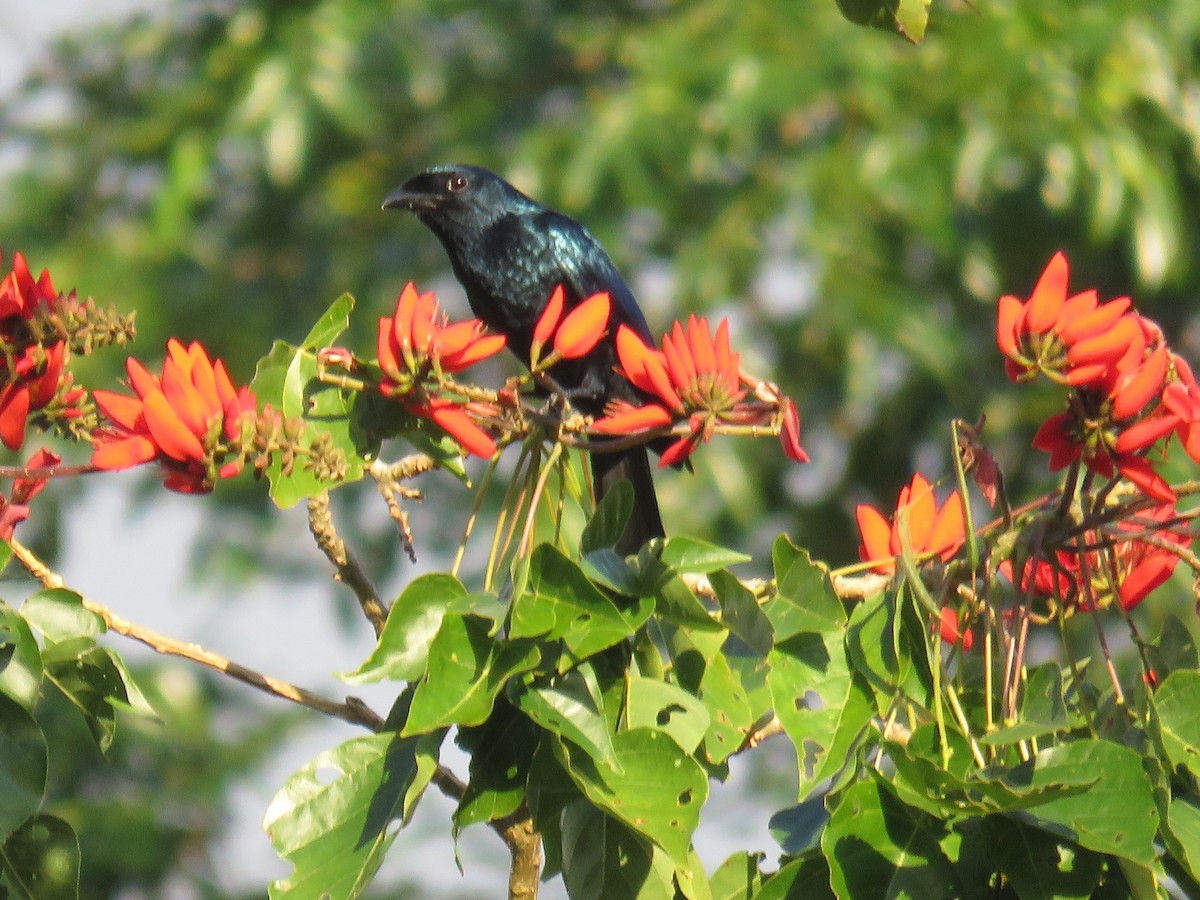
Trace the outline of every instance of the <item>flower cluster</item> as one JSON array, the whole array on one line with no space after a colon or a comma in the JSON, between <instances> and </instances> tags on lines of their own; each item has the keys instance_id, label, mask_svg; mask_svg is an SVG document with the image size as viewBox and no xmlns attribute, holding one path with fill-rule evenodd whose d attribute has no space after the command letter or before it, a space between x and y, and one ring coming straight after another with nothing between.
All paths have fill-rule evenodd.
<instances>
[{"instance_id":1,"label":"flower cluster","mask_svg":"<svg viewBox=\"0 0 1200 900\"><path fill-rule=\"evenodd\" d=\"M211 491L217 478L230 478L241 471L256 438L257 400L247 387L235 388L222 361L212 359L197 341L186 347L171 338L160 377L152 374L137 360L129 357L126 368L135 397L104 390L94 390L94 400L111 424L98 428L93 435L94 448L91 465L100 470L118 470L153 461L160 463L166 472L165 487L184 493L205 493Z\"/></svg>"},{"instance_id":2,"label":"flower cluster","mask_svg":"<svg viewBox=\"0 0 1200 900\"><path fill-rule=\"evenodd\" d=\"M1176 495L1145 456L1161 440L1177 432L1194 458L1200 460L1200 394L1187 363L1170 351L1158 326L1132 309L1129 297L1101 303L1094 289L1068 296L1068 263L1061 251L1052 258L1026 302L1010 295L1000 298L997 319L997 342L1006 357L1006 370L1013 381L1025 381L1042 374L1070 389L1065 410L1045 420L1034 439L1034 446L1050 454L1050 469L1055 472L1078 460L1104 478L1124 477L1152 499L1170 504Z\"/></svg>"},{"instance_id":3,"label":"flower cluster","mask_svg":"<svg viewBox=\"0 0 1200 900\"><path fill-rule=\"evenodd\" d=\"M505 336L488 333L478 318L449 324L431 292L419 293L410 281L401 291L393 317L380 317L378 325L377 354L382 377L378 388L384 396L397 399L412 413L432 420L453 437L470 453L489 459L497 451L494 439L471 418L471 404L462 404L435 392L446 375L458 372L499 352L506 344Z\"/></svg>"},{"instance_id":4,"label":"flower cluster","mask_svg":"<svg viewBox=\"0 0 1200 900\"><path fill-rule=\"evenodd\" d=\"M684 432L662 453L660 466L681 464L700 445L720 429L775 427L788 457L804 463L808 458L799 441L800 424L796 406L769 383L752 380L740 371L740 355L731 349L728 320L721 320L714 335L706 318L691 315L685 326L678 321L662 339L661 350L648 346L635 331L623 323L616 332L616 350L623 374L649 401L638 406L621 400L610 404L605 416L593 423L592 432L603 435L625 435L641 432ZM754 400L746 399L751 387L754 391Z\"/></svg>"},{"instance_id":5,"label":"flower cluster","mask_svg":"<svg viewBox=\"0 0 1200 900\"><path fill-rule=\"evenodd\" d=\"M1134 608L1170 577L1181 557L1172 547L1187 547L1192 540L1185 528L1175 521L1175 511L1169 503L1120 521L1110 532L1088 531L1079 540L1076 549L1057 549L1047 558L1032 558L1024 560L1019 588L1030 596L1043 599L1062 609L1088 611L1108 606L1115 600L1125 611ZM1009 559L999 566L1002 572L1012 579L1014 567Z\"/></svg>"},{"instance_id":6,"label":"flower cluster","mask_svg":"<svg viewBox=\"0 0 1200 900\"><path fill-rule=\"evenodd\" d=\"M71 376L66 371L69 355L68 342L50 325L56 309L65 298L54 288L49 272L45 270L35 280L22 253L16 252L11 269L0 278L0 439L7 448L16 450L24 443L27 424L32 414L40 413L43 425L63 423L82 417L85 391L73 385Z\"/></svg>"}]
</instances>

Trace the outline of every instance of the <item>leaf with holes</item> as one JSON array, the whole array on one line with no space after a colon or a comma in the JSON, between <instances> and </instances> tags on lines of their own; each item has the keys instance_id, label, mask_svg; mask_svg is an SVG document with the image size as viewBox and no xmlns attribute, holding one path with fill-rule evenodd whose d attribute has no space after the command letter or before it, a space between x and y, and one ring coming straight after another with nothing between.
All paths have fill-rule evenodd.
<instances>
[{"instance_id":1,"label":"leaf with holes","mask_svg":"<svg viewBox=\"0 0 1200 900\"><path fill-rule=\"evenodd\" d=\"M496 697L511 677L533 669L540 660L540 650L530 641L497 641L489 635L490 623L472 616L451 615L445 618L429 649L429 662L426 674L417 685L408 718L402 733L409 736L450 725L478 725L491 713Z\"/></svg>"},{"instance_id":2,"label":"leaf with holes","mask_svg":"<svg viewBox=\"0 0 1200 900\"><path fill-rule=\"evenodd\" d=\"M707 777L703 769L663 732L644 728L617 733L612 740L621 771L605 766L580 749L568 743L558 741L555 750L576 784L591 801L652 841L668 853L677 868L688 870L690 841L708 794Z\"/></svg>"},{"instance_id":3,"label":"leaf with holes","mask_svg":"<svg viewBox=\"0 0 1200 900\"><path fill-rule=\"evenodd\" d=\"M646 677L632 676L627 680L626 699L626 714L630 728L652 728L665 732L688 754L694 753L708 731L711 721L710 713L698 698L674 684Z\"/></svg>"},{"instance_id":4,"label":"leaf with holes","mask_svg":"<svg viewBox=\"0 0 1200 900\"><path fill-rule=\"evenodd\" d=\"M1063 900L1091 898L1101 876L1102 857L1052 835L1047 832L1001 816L989 816L983 820L983 838L989 849L989 858L1004 874L1018 896L1024 898L1059 898Z\"/></svg>"},{"instance_id":5,"label":"leaf with holes","mask_svg":"<svg viewBox=\"0 0 1200 900\"><path fill-rule=\"evenodd\" d=\"M276 850L294 865L291 875L270 884L270 896L301 900L331 897L358 898L379 866L398 829L392 823L406 822L437 767L437 754L444 732L405 739L393 733L383 733L354 739L322 753L288 779L267 808L263 826Z\"/></svg>"},{"instance_id":6,"label":"leaf with holes","mask_svg":"<svg viewBox=\"0 0 1200 900\"><path fill-rule=\"evenodd\" d=\"M802 632L777 645L768 658L770 669L768 676L775 712L796 750L799 776L799 800L805 799L811 791L846 765L851 749L875 712L873 699L868 689L850 670L839 633L820 634Z\"/></svg>"}]
</instances>

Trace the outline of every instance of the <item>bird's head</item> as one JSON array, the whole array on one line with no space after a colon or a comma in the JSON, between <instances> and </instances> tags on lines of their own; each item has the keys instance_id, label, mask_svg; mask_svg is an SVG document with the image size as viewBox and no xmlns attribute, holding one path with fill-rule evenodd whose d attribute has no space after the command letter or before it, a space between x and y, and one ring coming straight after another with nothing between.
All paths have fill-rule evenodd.
<instances>
[{"instance_id":1,"label":"bird's head","mask_svg":"<svg viewBox=\"0 0 1200 900\"><path fill-rule=\"evenodd\" d=\"M386 196L382 203L382 209L409 209L436 233L459 233L481 229L497 218L521 208L531 201L496 174L476 166L458 164L437 166L417 174Z\"/></svg>"}]
</instances>

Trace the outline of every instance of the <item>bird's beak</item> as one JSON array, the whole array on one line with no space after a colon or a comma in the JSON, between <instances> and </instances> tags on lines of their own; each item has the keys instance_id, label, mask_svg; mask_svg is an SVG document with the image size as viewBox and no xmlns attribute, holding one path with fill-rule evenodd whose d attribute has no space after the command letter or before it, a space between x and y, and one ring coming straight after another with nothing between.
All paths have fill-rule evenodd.
<instances>
[{"instance_id":1,"label":"bird's beak","mask_svg":"<svg viewBox=\"0 0 1200 900\"><path fill-rule=\"evenodd\" d=\"M382 202L382 209L386 210L393 209L403 209L416 210L424 208L429 209L436 206L437 198L427 193L412 189L407 184L394 190L387 195Z\"/></svg>"}]
</instances>

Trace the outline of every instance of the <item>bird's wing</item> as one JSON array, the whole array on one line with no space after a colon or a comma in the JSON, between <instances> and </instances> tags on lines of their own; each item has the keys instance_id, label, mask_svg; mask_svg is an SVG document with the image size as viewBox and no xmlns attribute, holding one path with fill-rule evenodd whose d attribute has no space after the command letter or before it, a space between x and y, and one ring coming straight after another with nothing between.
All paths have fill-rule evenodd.
<instances>
[{"instance_id":1,"label":"bird's wing","mask_svg":"<svg viewBox=\"0 0 1200 900\"><path fill-rule=\"evenodd\" d=\"M614 318L618 324L625 324L632 328L652 347L655 343L648 324L631 291L600 244L583 226L566 216L549 212L542 224L551 244L552 254L560 269L562 283L582 299L594 293L605 291L609 293L614 306Z\"/></svg>"}]
</instances>

